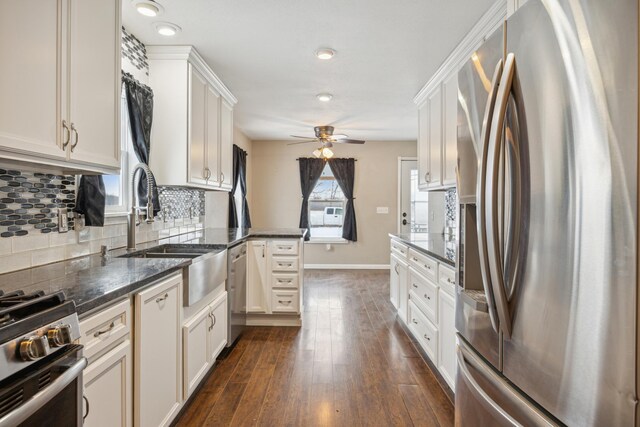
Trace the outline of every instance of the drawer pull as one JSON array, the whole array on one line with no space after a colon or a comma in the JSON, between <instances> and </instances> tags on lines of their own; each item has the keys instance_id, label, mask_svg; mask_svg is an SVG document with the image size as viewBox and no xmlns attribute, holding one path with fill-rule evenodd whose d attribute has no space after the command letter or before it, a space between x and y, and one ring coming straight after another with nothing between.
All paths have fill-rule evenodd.
<instances>
[{"instance_id":1,"label":"drawer pull","mask_svg":"<svg viewBox=\"0 0 640 427\"><path fill-rule=\"evenodd\" d=\"M166 294L162 297L156 298L156 302L159 303L165 300L169 297L168 293L164 293Z\"/></svg>"},{"instance_id":2,"label":"drawer pull","mask_svg":"<svg viewBox=\"0 0 640 427\"><path fill-rule=\"evenodd\" d=\"M211 320L211 326L209 326L208 330L211 331L214 327L216 323L216 319L215 314L211 313L209 313L209 316Z\"/></svg>"},{"instance_id":3,"label":"drawer pull","mask_svg":"<svg viewBox=\"0 0 640 427\"><path fill-rule=\"evenodd\" d=\"M426 294L424 294L424 296L427 300L431 300L431 298Z\"/></svg>"},{"instance_id":4,"label":"drawer pull","mask_svg":"<svg viewBox=\"0 0 640 427\"><path fill-rule=\"evenodd\" d=\"M414 324L418 324L418 322L414 319L412 319L412 321Z\"/></svg>"},{"instance_id":5,"label":"drawer pull","mask_svg":"<svg viewBox=\"0 0 640 427\"><path fill-rule=\"evenodd\" d=\"M424 266L427 270L431 270L431 267L429 266L430 265L424 264Z\"/></svg>"},{"instance_id":6,"label":"drawer pull","mask_svg":"<svg viewBox=\"0 0 640 427\"><path fill-rule=\"evenodd\" d=\"M425 334L424 333L424 338L428 341L430 341L430 338Z\"/></svg>"},{"instance_id":7,"label":"drawer pull","mask_svg":"<svg viewBox=\"0 0 640 427\"><path fill-rule=\"evenodd\" d=\"M281 300L279 300L277 301L281 304L290 304L291 302L292 301L283 300L285 301Z\"/></svg>"},{"instance_id":8,"label":"drawer pull","mask_svg":"<svg viewBox=\"0 0 640 427\"><path fill-rule=\"evenodd\" d=\"M276 247L280 250L291 250L294 249L290 246L278 246Z\"/></svg>"},{"instance_id":9,"label":"drawer pull","mask_svg":"<svg viewBox=\"0 0 640 427\"><path fill-rule=\"evenodd\" d=\"M419 261L416 257L412 257L412 259L414 262L418 262Z\"/></svg>"},{"instance_id":10,"label":"drawer pull","mask_svg":"<svg viewBox=\"0 0 640 427\"><path fill-rule=\"evenodd\" d=\"M412 286L417 289L419 287L414 283L413 282Z\"/></svg>"},{"instance_id":11,"label":"drawer pull","mask_svg":"<svg viewBox=\"0 0 640 427\"><path fill-rule=\"evenodd\" d=\"M292 283L292 279L278 279L278 282L283 283Z\"/></svg>"},{"instance_id":12,"label":"drawer pull","mask_svg":"<svg viewBox=\"0 0 640 427\"><path fill-rule=\"evenodd\" d=\"M447 278L447 282L450 284L451 284L455 283L449 278Z\"/></svg>"},{"instance_id":13,"label":"drawer pull","mask_svg":"<svg viewBox=\"0 0 640 427\"><path fill-rule=\"evenodd\" d=\"M278 266L281 267L290 267L293 265L290 263L278 263Z\"/></svg>"},{"instance_id":14,"label":"drawer pull","mask_svg":"<svg viewBox=\"0 0 640 427\"><path fill-rule=\"evenodd\" d=\"M96 337L96 338L111 331L115 326L115 322L111 322L109 326L104 330L98 331L94 333L94 337Z\"/></svg>"}]
</instances>

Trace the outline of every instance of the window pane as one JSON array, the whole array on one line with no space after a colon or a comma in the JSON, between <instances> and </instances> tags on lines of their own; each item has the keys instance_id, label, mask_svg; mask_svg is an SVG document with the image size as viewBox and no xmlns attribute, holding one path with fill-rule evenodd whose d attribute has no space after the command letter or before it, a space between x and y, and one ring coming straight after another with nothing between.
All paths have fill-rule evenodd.
<instances>
[{"instance_id":1,"label":"window pane","mask_svg":"<svg viewBox=\"0 0 640 427\"><path fill-rule=\"evenodd\" d=\"M121 204L121 179L120 175L104 175L103 178L105 186L106 200L106 206L117 206Z\"/></svg>"},{"instance_id":2,"label":"window pane","mask_svg":"<svg viewBox=\"0 0 640 427\"><path fill-rule=\"evenodd\" d=\"M309 220L311 233L309 234L313 238L342 238L342 232L344 219L343 214L345 203L345 198L343 193L333 175L328 164L324 168L323 172L310 197L309 206Z\"/></svg>"},{"instance_id":3,"label":"window pane","mask_svg":"<svg viewBox=\"0 0 640 427\"><path fill-rule=\"evenodd\" d=\"M418 170L414 168L411 172L411 232L428 232L428 192L423 192L418 189Z\"/></svg>"}]
</instances>

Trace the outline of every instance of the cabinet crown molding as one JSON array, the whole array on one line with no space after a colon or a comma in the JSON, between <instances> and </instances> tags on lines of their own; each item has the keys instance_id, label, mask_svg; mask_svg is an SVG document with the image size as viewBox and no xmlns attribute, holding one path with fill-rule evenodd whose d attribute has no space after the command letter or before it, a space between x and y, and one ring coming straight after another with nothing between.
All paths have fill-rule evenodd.
<instances>
[{"instance_id":1,"label":"cabinet crown molding","mask_svg":"<svg viewBox=\"0 0 640 427\"><path fill-rule=\"evenodd\" d=\"M197 51L194 46L186 45L171 46L169 45L151 45L146 47L147 56L149 60L185 60L195 65L200 72L204 74L211 84L231 106L237 105L238 100L211 68Z\"/></svg>"},{"instance_id":2,"label":"cabinet crown molding","mask_svg":"<svg viewBox=\"0 0 640 427\"><path fill-rule=\"evenodd\" d=\"M507 18L507 2L504 0L498 0L489 8L451 53L433 75L416 95L412 101L419 107L423 105L434 88L442 82L450 72L455 71L470 57L474 50L478 48L490 33Z\"/></svg>"}]
</instances>

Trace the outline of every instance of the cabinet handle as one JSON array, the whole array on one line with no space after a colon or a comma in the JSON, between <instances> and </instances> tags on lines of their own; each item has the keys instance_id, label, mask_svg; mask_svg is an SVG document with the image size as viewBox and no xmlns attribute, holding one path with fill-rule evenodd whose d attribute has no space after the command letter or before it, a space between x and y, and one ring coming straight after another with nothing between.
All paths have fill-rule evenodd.
<instances>
[{"instance_id":1,"label":"cabinet handle","mask_svg":"<svg viewBox=\"0 0 640 427\"><path fill-rule=\"evenodd\" d=\"M262 256L264 259L265 255L265 245L263 245L262 248Z\"/></svg>"},{"instance_id":2,"label":"cabinet handle","mask_svg":"<svg viewBox=\"0 0 640 427\"><path fill-rule=\"evenodd\" d=\"M283 300L285 301L281 300L279 300L277 301L281 304L290 304L291 302L292 301Z\"/></svg>"},{"instance_id":3,"label":"cabinet handle","mask_svg":"<svg viewBox=\"0 0 640 427\"><path fill-rule=\"evenodd\" d=\"M424 294L424 296L427 300L431 300L431 298L426 294Z\"/></svg>"},{"instance_id":4,"label":"cabinet handle","mask_svg":"<svg viewBox=\"0 0 640 427\"><path fill-rule=\"evenodd\" d=\"M449 278L447 278L447 282L450 284L451 284L455 283Z\"/></svg>"},{"instance_id":5,"label":"cabinet handle","mask_svg":"<svg viewBox=\"0 0 640 427\"><path fill-rule=\"evenodd\" d=\"M418 322L414 319L412 319L412 321L414 324L418 324Z\"/></svg>"},{"instance_id":6,"label":"cabinet handle","mask_svg":"<svg viewBox=\"0 0 640 427\"><path fill-rule=\"evenodd\" d=\"M165 300L169 297L168 293L164 293L166 294L162 297L156 298L156 302L159 303Z\"/></svg>"},{"instance_id":7,"label":"cabinet handle","mask_svg":"<svg viewBox=\"0 0 640 427\"><path fill-rule=\"evenodd\" d=\"M426 172L425 175L425 180L426 182L430 182L430 172Z\"/></svg>"},{"instance_id":8,"label":"cabinet handle","mask_svg":"<svg viewBox=\"0 0 640 427\"><path fill-rule=\"evenodd\" d=\"M424 338L428 341L430 341L430 338L425 334L424 333Z\"/></svg>"},{"instance_id":9,"label":"cabinet handle","mask_svg":"<svg viewBox=\"0 0 640 427\"><path fill-rule=\"evenodd\" d=\"M418 262L419 261L416 257L412 257L412 259L414 262Z\"/></svg>"},{"instance_id":10,"label":"cabinet handle","mask_svg":"<svg viewBox=\"0 0 640 427\"><path fill-rule=\"evenodd\" d=\"M399 275L399 269L398 271L399 265L397 264L395 264L394 269L397 275Z\"/></svg>"},{"instance_id":11,"label":"cabinet handle","mask_svg":"<svg viewBox=\"0 0 640 427\"><path fill-rule=\"evenodd\" d=\"M115 326L115 322L111 322L107 329L95 332L94 335L94 337L98 337L111 331Z\"/></svg>"},{"instance_id":12,"label":"cabinet handle","mask_svg":"<svg viewBox=\"0 0 640 427\"><path fill-rule=\"evenodd\" d=\"M414 283L413 282L412 286L417 289L419 287Z\"/></svg>"},{"instance_id":13,"label":"cabinet handle","mask_svg":"<svg viewBox=\"0 0 640 427\"><path fill-rule=\"evenodd\" d=\"M73 153L75 149L78 144L79 140L79 136L78 131L75 127L74 123L71 123L71 130L75 135L75 144L74 142L71 146L71 150L69 150Z\"/></svg>"},{"instance_id":14,"label":"cabinet handle","mask_svg":"<svg viewBox=\"0 0 640 427\"><path fill-rule=\"evenodd\" d=\"M88 398L83 393L83 401L85 402L86 408L86 412L83 416L82 418L84 424L84 422L88 416L90 411L90 407Z\"/></svg>"},{"instance_id":15,"label":"cabinet handle","mask_svg":"<svg viewBox=\"0 0 640 427\"><path fill-rule=\"evenodd\" d=\"M66 131L66 137L62 147L63 151L65 151L70 141L71 136L71 132L67 123L66 120L63 120L62 123L63 127Z\"/></svg>"},{"instance_id":16,"label":"cabinet handle","mask_svg":"<svg viewBox=\"0 0 640 427\"><path fill-rule=\"evenodd\" d=\"M220 175L220 187L224 181L225 176L223 172L221 172Z\"/></svg>"},{"instance_id":17,"label":"cabinet handle","mask_svg":"<svg viewBox=\"0 0 640 427\"><path fill-rule=\"evenodd\" d=\"M424 264L424 266L427 270L431 270L431 267L429 266L430 265Z\"/></svg>"}]
</instances>

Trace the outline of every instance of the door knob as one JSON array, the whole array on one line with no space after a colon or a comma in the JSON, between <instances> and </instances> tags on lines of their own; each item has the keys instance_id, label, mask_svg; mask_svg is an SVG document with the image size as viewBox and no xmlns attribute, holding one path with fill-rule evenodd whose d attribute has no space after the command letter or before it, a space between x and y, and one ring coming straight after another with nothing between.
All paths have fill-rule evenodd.
<instances>
[{"instance_id":1,"label":"door knob","mask_svg":"<svg viewBox=\"0 0 640 427\"><path fill-rule=\"evenodd\" d=\"M407 220L405 219L403 219L402 223L403 225L407 225Z\"/></svg>"}]
</instances>

